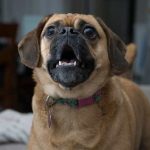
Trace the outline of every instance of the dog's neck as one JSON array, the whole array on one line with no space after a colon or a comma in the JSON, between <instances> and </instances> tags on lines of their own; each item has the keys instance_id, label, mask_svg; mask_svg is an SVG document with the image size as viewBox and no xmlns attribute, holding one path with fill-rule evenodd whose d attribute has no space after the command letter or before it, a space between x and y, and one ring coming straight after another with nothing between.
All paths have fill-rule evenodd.
<instances>
[{"instance_id":1,"label":"dog's neck","mask_svg":"<svg viewBox=\"0 0 150 150\"><path fill-rule=\"evenodd\" d=\"M67 105L72 108L76 109L80 109L80 108L95 104L96 103L98 103L101 99L101 92L99 91L98 90L95 94L89 97L82 99L78 99L70 98L72 99L67 98L67 99L62 98L58 98L56 99L50 96L46 96L48 97L45 99L46 110L47 108L48 114L48 121L49 127L51 126L52 118L52 114L51 110L53 106L58 104L59 105Z\"/></svg>"},{"instance_id":2,"label":"dog's neck","mask_svg":"<svg viewBox=\"0 0 150 150\"><path fill-rule=\"evenodd\" d=\"M98 91L93 95L92 96L81 99L69 98L54 98L50 96L47 96L46 101L45 99L46 104L48 107L52 107L54 105L59 104L63 105L67 105L74 108L79 108L94 104L95 103L100 101L101 99L101 92L100 90Z\"/></svg>"}]
</instances>

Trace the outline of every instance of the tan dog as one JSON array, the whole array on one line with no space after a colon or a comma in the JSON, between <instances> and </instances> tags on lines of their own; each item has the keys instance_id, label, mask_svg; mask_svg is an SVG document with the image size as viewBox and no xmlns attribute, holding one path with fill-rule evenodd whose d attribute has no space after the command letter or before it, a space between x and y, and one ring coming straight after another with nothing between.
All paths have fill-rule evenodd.
<instances>
[{"instance_id":1,"label":"tan dog","mask_svg":"<svg viewBox=\"0 0 150 150\"><path fill-rule=\"evenodd\" d=\"M123 42L104 24L102 20L91 15L71 14L54 14L43 19L35 30L26 35L24 39L19 44L19 52L21 57L21 61L26 65L34 69L34 77L36 84L32 103L33 111L33 122L31 135L29 145L29 150L150 150L150 106L147 100L139 88L133 83L124 78L114 76L120 74L127 70L128 64L125 59L126 48Z\"/></svg>"},{"instance_id":2,"label":"tan dog","mask_svg":"<svg viewBox=\"0 0 150 150\"><path fill-rule=\"evenodd\" d=\"M132 66L135 60L137 52L137 48L135 44L131 43L127 45L127 49L126 53L125 58L132 68Z\"/></svg>"},{"instance_id":3,"label":"tan dog","mask_svg":"<svg viewBox=\"0 0 150 150\"><path fill-rule=\"evenodd\" d=\"M121 76L129 79L133 79L133 64L134 64L137 52L137 48L135 44L131 43L127 45L126 50L127 50L125 55L125 59L126 59L129 65L129 69L125 72L122 74L121 75Z\"/></svg>"}]
</instances>

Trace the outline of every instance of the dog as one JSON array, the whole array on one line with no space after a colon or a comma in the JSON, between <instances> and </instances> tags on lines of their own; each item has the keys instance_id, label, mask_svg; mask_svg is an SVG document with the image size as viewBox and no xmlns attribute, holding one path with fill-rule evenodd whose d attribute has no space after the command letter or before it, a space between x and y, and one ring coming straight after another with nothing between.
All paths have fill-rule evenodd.
<instances>
[{"instance_id":1,"label":"dog","mask_svg":"<svg viewBox=\"0 0 150 150\"><path fill-rule=\"evenodd\" d=\"M126 46L122 40L108 27L105 24L100 18L89 15L67 13L69 14L53 14L43 18L37 27L22 39L18 46L21 62L27 66L33 69L33 77L36 83L32 102L33 114L33 121L29 144L28 150L150 150L150 105L147 99L137 85L131 81L120 76L128 70L128 64L125 58L126 52Z\"/></svg>"},{"instance_id":2,"label":"dog","mask_svg":"<svg viewBox=\"0 0 150 150\"><path fill-rule=\"evenodd\" d=\"M122 74L121 75L121 76L132 80L133 78L133 66L136 58L137 52L137 46L133 43L131 43L127 45L126 50L125 58L128 63L128 70Z\"/></svg>"},{"instance_id":3,"label":"dog","mask_svg":"<svg viewBox=\"0 0 150 150\"><path fill-rule=\"evenodd\" d=\"M128 44L126 48L127 50L125 55L125 59L126 59L129 65L129 67L133 68L131 67L133 66L137 53L137 48L135 44L133 43L129 43L131 44Z\"/></svg>"}]
</instances>

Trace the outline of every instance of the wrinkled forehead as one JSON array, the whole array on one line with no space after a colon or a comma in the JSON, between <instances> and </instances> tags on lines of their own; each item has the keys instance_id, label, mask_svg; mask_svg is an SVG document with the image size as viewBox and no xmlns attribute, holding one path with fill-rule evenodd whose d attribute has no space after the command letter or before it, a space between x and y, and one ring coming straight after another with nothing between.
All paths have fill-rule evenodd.
<instances>
[{"instance_id":1,"label":"wrinkled forehead","mask_svg":"<svg viewBox=\"0 0 150 150\"><path fill-rule=\"evenodd\" d=\"M97 29L97 31L102 33L103 31L96 19L91 15L77 14L73 14L70 13L66 14L55 14L51 17L49 19L46 23L44 27L44 29L51 25L52 24L56 23L56 22L64 25L65 26L71 26L77 28L78 28L79 24L84 21L86 23L91 25Z\"/></svg>"}]
</instances>

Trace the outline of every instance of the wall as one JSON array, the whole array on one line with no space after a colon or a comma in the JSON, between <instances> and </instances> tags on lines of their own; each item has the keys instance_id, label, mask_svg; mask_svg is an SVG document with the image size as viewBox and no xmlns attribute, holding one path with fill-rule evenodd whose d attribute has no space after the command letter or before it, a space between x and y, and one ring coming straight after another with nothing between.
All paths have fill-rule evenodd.
<instances>
[{"instance_id":1,"label":"wall","mask_svg":"<svg viewBox=\"0 0 150 150\"><path fill-rule=\"evenodd\" d=\"M9 0L2 0L2 20L5 21L20 21L23 15L42 15L44 16L50 13L57 12L69 12L73 10L74 11L82 12L86 12L87 11L84 7L86 6L86 1L84 0L71 1L69 0L59 0L59 4L57 0L38 0L38 3L37 0L24 0L26 1L16 0L11 1ZM78 7L78 3L80 4Z\"/></svg>"},{"instance_id":2,"label":"wall","mask_svg":"<svg viewBox=\"0 0 150 150\"><path fill-rule=\"evenodd\" d=\"M129 0L100 0L99 1L95 0L59 0L59 4L57 0L37 0L25 0L24 1L18 0L1 0L2 4L2 20L6 22L15 21L21 23L24 15L37 15L44 16L50 13L55 12L72 12L87 13L91 13L97 16L98 16L102 17L109 26L117 33L122 37L124 41L128 42L129 41L128 30L128 21L129 9L128 11ZM121 13L121 18L120 15L120 11Z\"/></svg>"},{"instance_id":3,"label":"wall","mask_svg":"<svg viewBox=\"0 0 150 150\"><path fill-rule=\"evenodd\" d=\"M74 1L68 0L59 0L59 4L57 0L38 0L38 3L37 0L23 0L25 1L19 0L12 0L14 1L6 0L1 0L2 12L1 17L2 15L1 20L5 22L18 22L18 23L20 26L18 34L18 39L23 36L22 32L24 33L24 31L22 31L22 28L26 16L32 16L37 18L39 16L44 16L51 13L67 12L77 12L86 13L89 11L86 6L89 3L85 3L89 0L85 1L86 0L78 0ZM36 19L34 19L36 25L37 24ZM33 25L34 23L34 22L32 23Z\"/></svg>"},{"instance_id":4,"label":"wall","mask_svg":"<svg viewBox=\"0 0 150 150\"><path fill-rule=\"evenodd\" d=\"M149 32L150 34L150 14L149 10L150 6L150 1L144 0L137 0L136 7L135 19L134 30L134 42L136 43L138 52L137 54L136 61L134 67L135 78L136 82L140 83L141 84L150 84L150 76L149 78L150 70L150 46L149 42L150 38Z\"/></svg>"}]
</instances>

